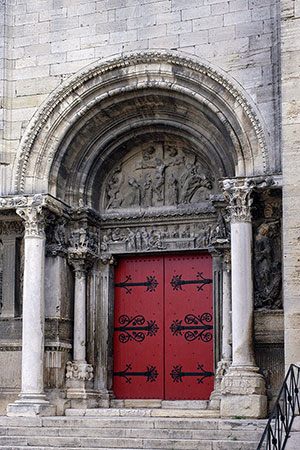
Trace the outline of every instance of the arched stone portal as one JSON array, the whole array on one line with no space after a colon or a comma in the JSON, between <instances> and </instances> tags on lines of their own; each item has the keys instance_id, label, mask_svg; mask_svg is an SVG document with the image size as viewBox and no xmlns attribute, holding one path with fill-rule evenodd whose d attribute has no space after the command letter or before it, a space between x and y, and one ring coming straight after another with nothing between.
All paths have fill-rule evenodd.
<instances>
[{"instance_id":1,"label":"arched stone portal","mask_svg":"<svg viewBox=\"0 0 300 450\"><path fill-rule=\"evenodd\" d=\"M238 326L241 316L245 324L243 334L233 330L233 370L223 388L224 398L223 415L233 415L232 410L249 412L236 415L261 416L265 414L264 383L255 366L252 335L253 298L251 252L251 194L253 189L269 187L275 182L269 175L269 151L262 123L256 110L241 89L221 72L197 59L187 58L177 53L145 53L94 64L74 76L55 91L34 116L22 140L15 164L12 194L24 195L2 205L3 208L18 207L17 213L25 220L28 253L35 237L40 236L40 251L35 257L43 269L43 240L46 220L46 246L52 269L46 276L57 277L60 270L67 271L66 259L75 271L73 361L67 363L67 396L75 405L84 404L88 406L107 403L112 395L113 265L120 255L149 253L210 252L213 258L214 304L214 346L215 368L219 364L214 395L217 404L221 397L220 380L230 362L230 289L228 259L231 238L228 223L231 216L234 233L232 282L234 286L233 310L233 325ZM40 396L31 393L32 387L24 377L20 402L9 406L9 414L18 414L34 402L35 395L41 408L45 406L40 385L44 367L38 364L35 389ZM223 186L230 203L230 216L219 182L224 179ZM41 216L38 233L32 232L32 221ZM248 394L255 397L252 410L248 405L250 396L244 395L246 384ZM44 337L39 335L36 339L42 346ZM33 302L27 287L27 302ZM239 290L246 285L248 290L241 294ZM37 282L43 284L43 272ZM44 300L40 297L33 300L40 303ZM59 262L55 270L53 261Z\"/></svg>"}]
</instances>

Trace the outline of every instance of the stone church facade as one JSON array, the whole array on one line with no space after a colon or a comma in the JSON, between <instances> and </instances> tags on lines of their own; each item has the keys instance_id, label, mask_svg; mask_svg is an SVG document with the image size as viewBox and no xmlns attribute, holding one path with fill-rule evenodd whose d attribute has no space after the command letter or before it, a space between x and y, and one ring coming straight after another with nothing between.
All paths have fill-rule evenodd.
<instances>
[{"instance_id":1,"label":"stone church facade","mask_svg":"<svg viewBox=\"0 0 300 450\"><path fill-rule=\"evenodd\" d=\"M299 45L300 2L288 0L152 0L5 0L1 2L0 128L1 144L0 175L0 411L12 415L62 414L69 407L109 407L115 396L114 383L118 353L114 343L116 288L129 295L133 286L142 286L141 297L158 286L154 275L135 283L130 274L116 284L116 275L123 260L136 261L173 257L208 257L213 264L210 280L200 270L188 281L175 273L170 284L175 292L192 285L195 292L204 291L210 282L212 315L185 316L185 329L193 322L191 340L199 341L198 329L212 330L205 339L213 338L211 357L213 376L209 407L221 411L221 416L265 417L275 398L289 364L300 362L299 303L299 137ZM182 382L182 366L173 366L172 382ZM145 382L154 383L158 374L151 378L148 365ZM134 319L123 317L123 325ZM200 350L198 366L202 371Z\"/></svg>"}]
</instances>

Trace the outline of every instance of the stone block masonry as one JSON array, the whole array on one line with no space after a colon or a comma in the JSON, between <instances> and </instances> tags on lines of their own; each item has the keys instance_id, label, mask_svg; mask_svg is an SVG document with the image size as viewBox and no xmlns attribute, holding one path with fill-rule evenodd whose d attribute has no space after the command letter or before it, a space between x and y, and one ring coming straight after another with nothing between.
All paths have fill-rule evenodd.
<instances>
[{"instance_id":1,"label":"stone block masonry","mask_svg":"<svg viewBox=\"0 0 300 450\"><path fill-rule=\"evenodd\" d=\"M278 123L278 110L276 96L278 80L276 76L277 67L278 13L276 9L276 0L261 1L255 0L193 0L189 1L169 0L146 1L142 0L72 0L23 0L2 2L2 19L7 23L1 28L6 38L1 40L8 64L2 65L0 84L5 106L0 116L0 134L5 122L14 121L15 134L6 133L3 144L8 160L13 160L25 127L39 105L37 99L43 100L61 81L92 62L127 52L156 49L177 50L198 56L209 61L232 76L247 91L263 114L273 147L279 149L279 142L274 131ZM267 96L268 104L261 99ZM279 157L276 166L274 170L279 168ZM15 101L20 97L22 102Z\"/></svg>"}]
</instances>

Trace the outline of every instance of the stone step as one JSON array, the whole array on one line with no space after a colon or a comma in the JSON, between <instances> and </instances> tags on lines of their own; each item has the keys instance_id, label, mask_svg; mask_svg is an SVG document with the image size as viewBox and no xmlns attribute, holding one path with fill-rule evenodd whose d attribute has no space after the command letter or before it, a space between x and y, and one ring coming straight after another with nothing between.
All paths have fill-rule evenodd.
<instances>
[{"instance_id":1,"label":"stone step","mask_svg":"<svg viewBox=\"0 0 300 450\"><path fill-rule=\"evenodd\" d=\"M31 418L0 417L0 449L21 450L25 449L54 450L64 449L109 450L200 450L256 450L260 438L267 420L233 419L220 419L189 417L153 417L149 415L138 416L140 410L136 409L134 415L119 416L120 410L116 411L106 410L107 415L99 415L71 416Z\"/></svg>"},{"instance_id":2,"label":"stone step","mask_svg":"<svg viewBox=\"0 0 300 450\"><path fill-rule=\"evenodd\" d=\"M206 450L257 450L257 443L249 442L242 442L230 441L230 445L228 441L219 441L212 443L204 443L205 447L198 447L199 450L205 449ZM65 447L41 446L21 446L10 445L6 446L0 446L1 450L38 450L64 450L67 448ZM92 450L111 450L111 447L93 447ZM79 448L83 449L85 447L67 447L70 450L78 450ZM159 449L162 450L172 450L172 446ZM124 450L123 446L119 448L114 448L114 450ZM135 448L126 448L126 450L138 450ZM155 449L148 449L146 450L157 450ZM181 450L186 450L185 448Z\"/></svg>"},{"instance_id":3,"label":"stone step","mask_svg":"<svg viewBox=\"0 0 300 450\"><path fill-rule=\"evenodd\" d=\"M99 408L97 409L66 409L65 414L67 417L74 416L86 416L101 417L106 416L129 417L135 416L140 417L175 417L182 418L186 417L189 418L219 418L221 413L217 410L199 409L186 409L176 408L172 409L162 408Z\"/></svg>"},{"instance_id":4,"label":"stone step","mask_svg":"<svg viewBox=\"0 0 300 450\"><path fill-rule=\"evenodd\" d=\"M136 438L131 439L127 438L123 439L117 438L98 438L82 437L78 438L74 437L42 437L44 436L20 438L5 436L6 437L0 436L0 445L23 446L33 446L37 447L44 446L52 446L53 448L62 447L67 448L74 447L91 449L104 447L107 448L118 448L122 447L124 450L129 448L136 449L152 449L159 450L163 449L184 450L207 450L213 448L214 443L210 440L200 439L202 440L168 439L140 439ZM234 442L236 447L244 443L231 440L226 440L228 446L229 441L230 445ZM256 444L257 443L251 440L252 444ZM224 440L218 441L222 443Z\"/></svg>"},{"instance_id":5,"label":"stone step","mask_svg":"<svg viewBox=\"0 0 300 450\"><path fill-rule=\"evenodd\" d=\"M0 430L0 436L42 436L46 437L55 436L66 437L70 436L77 437L91 437L106 437L129 438L138 438L149 439L153 438L162 439L174 439L221 440L225 439L257 441L260 439L262 432L253 430L223 430L215 430L169 429L165 428L159 429L146 429L140 428L136 429L112 428L87 428L81 428L31 427L11 427L7 428L3 427Z\"/></svg>"},{"instance_id":6,"label":"stone step","mask_svg":"<svg viewBox=\"0 0 300 450\"><path fill-rule=\"evenodd\" d=\"M37 427L72 428L76 429L81 428L130 428L137 429L141 428L146 429L177 429L204 430L231 430L235 431L240 430L254 431L257 430L262 433L266 424L266 420L238 419L227 419L173 418L132 417L69 417L63 416L34 418L26 417L12 417L0 416L0 427Z\"/></svg>"}]
</instances>

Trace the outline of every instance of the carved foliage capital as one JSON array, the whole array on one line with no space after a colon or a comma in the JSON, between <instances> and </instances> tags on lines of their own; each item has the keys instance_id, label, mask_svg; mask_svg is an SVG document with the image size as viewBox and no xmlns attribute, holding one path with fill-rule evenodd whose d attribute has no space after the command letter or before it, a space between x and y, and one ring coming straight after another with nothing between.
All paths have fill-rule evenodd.
<instances>
[{"instance_id":1,"label":"carved foliage capital","mask_svg":"<svg viewBox=\"0 0 300 450\"><path fill-rule=\"evenodd\" d=\"M87 272L91 267L94 259L87 251L83 250L79 250L69 249L68 254L68 260L69 264L73 267L75 273L75 277L79 279L85 277Z\"/></svg>"},{"instance_id":2,"label":"carved foliage capital","mask_svg":"<svg viewBox=\"0 0 300 450\"><path fill-rule=\"evenodd\" d=\"M33 236L45 237L45 212L40 204L39 206L34 206L19 208L16 209L16 213L23 219L25 227L25 237L35 237Z\"/></svg>"},{"instance_id":3,"label":"carved foliage capital","mask_svg":"<svg viewBox=\"0 0 300 450\"><path fill-rule=\"evenodd\" d=\"M222 182L223 186L224 195L229 204L228 209L230 213L231 223L240 222L251 222L251 207L253 200L251 196L253 189L253 185L250 180L244 179L227 179Z\"/></svg>"},{"instance_id":4,"label":"carved foliage capital","mask_svg":"<svg viewBox=\"0 0 300 450\"><path fill-rule=\"evenodd\" d=\"M93 379L93 366L90 364L84 363L80 363L68 361L66 365L66 379L69 380L75 380L92 381Z\"/></svg>"}]
</instances>

